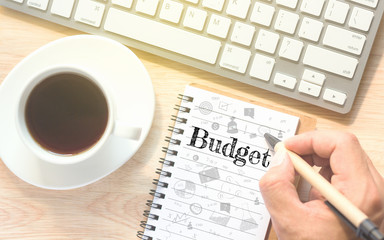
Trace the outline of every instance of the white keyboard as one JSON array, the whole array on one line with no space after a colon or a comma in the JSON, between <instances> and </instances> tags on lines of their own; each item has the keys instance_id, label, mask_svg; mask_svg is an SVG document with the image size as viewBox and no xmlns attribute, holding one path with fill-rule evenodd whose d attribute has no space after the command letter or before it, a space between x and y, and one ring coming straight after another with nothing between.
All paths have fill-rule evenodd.
<instances>
[{"instance_id":1,"label":"white keyboard","mask_svg":"<svg viewBox=\"0 0 384 240\"><path fill-rule=\"evenodd\" d=\"M1 5L60 24L86 32L110 37L119 41L126 45L146 51L229 78L341 113L350 112L384 9L384 1L372 0L268 0L261 1L249 0L0 0Z\"/></svg>"}]
</instances>

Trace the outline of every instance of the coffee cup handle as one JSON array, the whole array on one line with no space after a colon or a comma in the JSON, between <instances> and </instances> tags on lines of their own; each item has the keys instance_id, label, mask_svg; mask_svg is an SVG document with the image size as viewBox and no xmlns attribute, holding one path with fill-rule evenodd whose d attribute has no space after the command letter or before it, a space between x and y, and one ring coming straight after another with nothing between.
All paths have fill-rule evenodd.
<instances>
[{"instance_id":1,"label":"coffee cup handle","mask_svg":"<svg viewBox=\"0 0 384 240\"><path fill-rule=\"evenodd\" d=\"M127 124L127 123L119 121L115 121L115 123L114 128L112 133L113 135L129 139L135 140L139 140L141 135L142 129L141 127L135 127Z\"/></svg>"}]
</instances>

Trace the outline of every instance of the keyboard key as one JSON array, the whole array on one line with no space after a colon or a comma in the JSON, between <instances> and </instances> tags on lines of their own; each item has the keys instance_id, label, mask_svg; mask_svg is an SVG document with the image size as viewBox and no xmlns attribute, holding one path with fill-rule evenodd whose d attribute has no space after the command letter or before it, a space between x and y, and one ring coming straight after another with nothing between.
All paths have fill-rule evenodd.
<instances>
[{"instance_id":1,"label":"keyboard key","mask_svg":"<svg viewBox=\"0 0 384 240\"><path fill-rule=\"evenodd\" d=\"M245 19L246 17L251 3L250 0L229 0L226 12L229 15L241 18L241 19Z\"/></svg>"},{"instance_id":2,"label":"keyboard key","mask_svg":"<svg viewBox=\"0 0 384 240\"><path fill-rule=\"evenodd\" d=\"M339 91L334 90L326 88L324 92L323 99L327 101L329 101L335 103L339 105L344 105L345 102L347 98L347 96L346 94Z\"/></svg>"},{"instance_id":3,"label":"keyboard key","mask_svg":"<svg viewBox=\"0 0 384 240\"><path fill-rule=\"evenodd\" d=\"M318 85L302 80L300 83L299 88L298 87L299 92L307 94L315 97L319 97L321 90L322 87Z\"/></svg>"},{"instance_id":4,"label":"keyboard key","mask_svg":"<svg viewBox=\"0 0 384 240\"><path fill-rule=\"evenodd\" d=\"M348 24L350 27L364 31L368 31L369 29L374 15L373 12L361 8L355 7L354 7Z\"/></svg>"},{"instance_id":5,"label":"keyboard key","mask_svg":"<svg viewBox=\"0 0 384 240\"><path fill-rule=\"evenodd\" d=\"M265 81L269 81L271 76L272 71L275 63L275 59L270 57L269 57L256 53L254 58L250 72L251 76Z\"/></svg>"},{"instance_id":6,"label":"keyboard key","mask_svg":"<svg viewBox=\"0 0 384 240\"><path fill-rule=\"evenodd\" d=\"M228 18L223 17L215 14L212 14L207 28L207 33L218 37L221 38L226 38L228 33L229 28L231 24L231 20Z\"/></svg>"},{"instance_id":7,"label":"keyboard key","mask_svg":"<svg viewBox=\"0 0 384 240\"><path fill-rule=\"evenodd\" d=\"M303 46L304 45L303 42L293 39L286 37L284 37L280 47L279 56L283 58L289 59L293 61L298 61L298 60L300 57Z\"/></svg>"},{"instance_id":8,"label":"keyboard key","mask_svg":"<svg viewBox=\"0 0 384 240\"><path fill-rule=\"evenodd\" d=\"M138 0L136 6L136 11L139 12L152 16L154 16L156 13L159 1L160 0Z\"/></svg>"},{"instance_id":9,"label":"keyboard key","mask_svg":"<svg viewBox=\"0 0 384 240\"><path fill-rule=\"evenodd\" d=\"M196 8L190 7L188 7L184 18L183 25L186 27L194 29L200 31L203 29L206 20L207 14L207 12Z\"/></svg>"},{"instance_id":10,"label":"keyboard key","mask_svg":"<svg viewBox=\"0 0 384 240\"><path fill-rule=\"evenodd\" d=\"M298 0L276 0L277 4L280 5L285 6L289 8L293 8L292 9L296 8L296 7Z\"/></svg>"},{"instance_id":11,"label":"keyboard key","mask_svg":"<svg viewBox=\"0 0 384 240\"><path fill-rule=\"evenodd\" d=\"M52 6L51 9L51 13L67 18L69 18L71 15L73 9L74 1L75 0L53 0Z\"/></svg>"},{"instance_id":12,"label":"keyboard key","mask_svg":"<svg viewBox=\"0 0 384 240\"><path fill-rule=\"evenodd\" d=\"M239 22L236 22L231 36L231 41L234 42L247 46L250 46L255 31L255 27L254 27L250 25Z\"/></svg>"},{"instance_id":13,"label":"keyboard key","mask_svg":"<svg viewBox=\"0 0 384 240\"><path fill-rule=\"evenodd\" d=\"M366 7L376 8L377 4L378 4L378 0L352 0L352 2L358 3L363 5L368 6Z\"/></svg>"},{"instance_id":14,"label":"keyboard key","mask_svg":"<svg viewBox=\"0 0 384 240\"><path fill-rule=\"evenodd\" d=\"M76 21L91 25L95 27L99 27L104 13L105 5L101 3L90 0L80 0L78 4L74 18Z\"/></svg>"},{"instance_id":15,"label":"keyboard key","mask_svg":"<svg viewBox=\"0 0 384 240\"><path fill-rule=\"evenodd\" d=\"M235 45L226 44L221 58L220 65L221 67L225 68L241 73L245 73L245 72L247 68L251 53L247 50L234 46Z\"/></svg>"},{"instance_id":16,"label":"keyboard key","mask_svg":"<svg viewBox=\"0 0 384 240\"><path fill-rule=\"evenodd\" d=\"M176 2L172 0L164 0L160 13L159 17L164 20L166 20L170 22L177 23L179 22L183 9L183 5L180 3Z\"/></svg>"},{"instance_id":17,"label":"keyboard key","mask_svg":"<svg viewBox=\"0 0 384 240\"><path fill-rule=\"evenodd\" d=\"M221 42L216 40L192 33L145 18L126 12L111 7L108 13L104 26L105 30L118 34L146 43L180 54L184 55L212 64L216 63L217 56L221 46ZM151 31L143 31L143 29L151 29ZM136 24L124 24L131 22Z\"/></svg>"},{"instance_id":18,"label":"keyboard key","mask_svg":"<svg viewBox=\"0 0 384 240\"><path fill-rule=\"evenodd\" d=\"M351 53L358 55L362 54L361 53L366 40L365 36L348 30L330 25L328 25L323 41L324 45L332 47Z\"/></svg>"},{"instance_id":19,"label":"keyboard key","mask_svg":"<svg viewBox=\"0 0 384 240\"><path fill-rule=\"evenodd\" d=\"M113 4L127 8L131 8L133 1L134 0L112 0L112 4Z\"/></svg>"},{"instance_id":20,"label":"keyboard key","mask_svg":"<svg viewBox=\"0 0 384 240\"><path fill-rule=\"evenodd\" d=\"M291 90L295 88L297 80L296 79L296 78L283 74L279 73L276 73L274 78L273 83L276 85L281 86L285 88L291 89Z\"/></svg>"},{"instance_id":21,"label":"keyboard key","mask_svg":"<svg viewBox=\"0 0 384 240\"><path fill-rule=\"evenodd\" d=\"M221 12L223 8L224 2L224 0L203 0L202 5L203 7L215 10Z\"/></svg>"},{"instance_id":22,"label":"keyboard key","mask_svg":"<svg viewBox=\"0 0 384 240\"><path fill-rule=\"evenodd\" d=\"M259 24L265 26L269 27L271 24L272 19L275 11L275 8L269 5L258 2L255 2L254 6L250 19L251 22Z\"/></svg>"},{"instance_id":23,"label":"keyboard key","mask_svg":"<svg viewBox=\"0 0 384 240\"><path fill-rule=\"evenodd\" d=\"M334 0L330 0L327 7L324 18L331 21L342 24L344 24L345 20L349 10L349 5L345 3L338 1Z\"/></svg>"},{"instance_id":24,"label":"keyboard key","mask_svg":"<svg viewBox=\"0 0 384 240\"><path fill-rule=\"evenodd\" d=\"M303 0L300 9L300 11L313 15L318 17L321 13L323 8L324 2L324 0Z\"/></svg>"},{"instance_id":25,"label":"keyboard key","mask_svg":"<svg viewBox=\"0 0 384 240\"><path fill-rule=\"evenodd\" d=\"M358 63L357 59L332 51L311 45L308 45L304 56L303 63L306 65L314 67L320 69L342 76L349 78L352 78L356 69Z\"/></svg>"},{"instance_id":26,"label":"keyboard key","mask_svg":"<svg viewBox=\"0 0 384 240\"><path fill-rule=\"evenodd\" d=\"M323 22L311 19L312 18L304 17L302 21L302 23L298 33L299 37L310 40L316 42L318 42L320 36L323 28Z\"/></svg>"},{"instance_id":27,"label":"keyboard key","mask_svg":"<svg viewBox=\"0 0 384 240\"><path fill-rule=\"evenodd\" d=\"M47 7L49 0L28 0L27 5L31 7L39 9L44 11L48 8Z\"/></svg>"},{"instance_id":28,"label":"keyboard key","mask_svg":"<svg viewBox=\"0 0 384 240\"><path fill-rule=\"evenodd\" d=\"M305 69L301 79L311 83L321 86L323 85L326 77L324 74L314 71L307 69Z\"/></svg>"},{"instance_id":29,"label":"keyboard key","mask_svg":"<svg viewBox=\"0 0 384 240\"><path fill-rule=\"evenodd\" d=\"M299 15L294 13L289 12L284 10L280 10L277 17L274 27L277 30L291 34L293 34L294 33L299 19Z\"/></svg>"},{"instance_id":30,"label":"keyboard key","mask_svg":"<svg viewBox=\"0 0 384 240\"><path fill-rule=\"evenodd\" d=\"M279 39L279 35L275 33L269 31L263 30L265 29L260 29L259 31L255 45L255 48L259 50L265 51L265 52L273 54L275 52Z\"/></svg>"}]
</instances>

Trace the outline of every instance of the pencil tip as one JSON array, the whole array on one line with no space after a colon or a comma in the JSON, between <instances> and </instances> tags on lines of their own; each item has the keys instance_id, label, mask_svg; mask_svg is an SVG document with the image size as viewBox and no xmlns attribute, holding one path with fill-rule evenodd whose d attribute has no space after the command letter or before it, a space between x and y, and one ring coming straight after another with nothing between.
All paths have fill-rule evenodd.
<instances>
[{"instance_id":1,"label":"pencil tip","mask_svg":"<svg viewBox=\"0 0 384 240\"><path fill-rule=\"evenodd\" d=\"M268 133L266 133L264 134L264 138L265 138L267 143L272 150L273 150L275 146L279 141L280 143L280 140L272 135Z\"/></svg>"}]
</instances>

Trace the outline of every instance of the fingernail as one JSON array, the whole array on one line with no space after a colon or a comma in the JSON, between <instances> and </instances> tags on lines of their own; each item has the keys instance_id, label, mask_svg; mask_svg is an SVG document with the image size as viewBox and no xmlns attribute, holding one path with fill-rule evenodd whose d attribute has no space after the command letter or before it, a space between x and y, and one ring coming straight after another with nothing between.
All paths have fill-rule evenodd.
<instances>
[{"instance_id":1,"label":"fingernail","mask_svg":"<svg viewBox=\"0 0 384 240\"><path fill-rule=\"evenodd\" d=\"M275 152L274 156L272 157L270 167L273 167L278 166L285 160L286 156L286 152L282 150Z\"/></svg>"}]
</instances>

